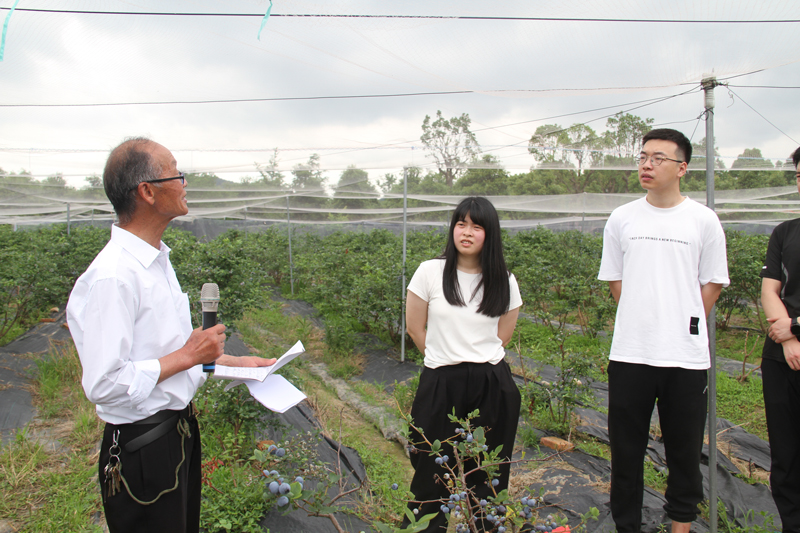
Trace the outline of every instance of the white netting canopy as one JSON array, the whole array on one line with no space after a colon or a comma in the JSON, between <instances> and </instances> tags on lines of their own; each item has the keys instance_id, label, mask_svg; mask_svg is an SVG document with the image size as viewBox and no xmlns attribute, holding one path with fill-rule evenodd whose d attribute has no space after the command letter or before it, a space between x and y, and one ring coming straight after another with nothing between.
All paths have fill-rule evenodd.
<instances>
[{"instance_id":1,"label":"white netting canopy","mask_svg":"<svg viewBox=\"0 0 800 533\"><path fill-rule=\"evenodd\" d=\"M758 147L772 161L785 158L800 136L786 110L795 107L792 89L752 88L753 83L800 86L800 41L798 1L699 1L573 0L563 2L414 0L405 2L264 0L205 1L103 0L0 2L0 19L7 23L0 66L0 167L7 172L26 170L38 179L57 173L78 186L87 175L100 173L108 150L129 135L147 134L171 149L185 171L213 173L235 181L268 161L273 148L279 148L284 172L318 152L324 168L345 170L351 164L371 170L372 177L410 165L431 169L432 161L419 142L421 118L440 109L449 117L469 113L483 153L495 155L506 168L527 168L535 164L527 145L537 126L585 123L602 133L606 117L622 111L655 119L655 125L674 124L698 141L704 135L697 119L703 112L700 80L710 75L730 84L730 93L719 87L718 136L722 159L735 159L744 147Z\"/></svg>"}]
</instances>

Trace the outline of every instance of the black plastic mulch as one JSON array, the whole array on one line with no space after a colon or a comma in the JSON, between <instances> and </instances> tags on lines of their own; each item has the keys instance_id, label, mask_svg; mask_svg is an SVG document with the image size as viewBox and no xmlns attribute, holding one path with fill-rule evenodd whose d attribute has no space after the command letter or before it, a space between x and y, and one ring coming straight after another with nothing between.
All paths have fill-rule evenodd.
<instances>
[{"instance_id":1,"label":"black plastic mulch","mask_svg":"<svg viewBox=\"0 0 800 533\"><path fill-rule=\"evenodd\" d=\"M608 507L607 485L610 474L610 462L578 450L557 455L563 462L547 463L537 474L537 480L529 485L529 494L537 495L543 486L546 505L539 513L543 516L553 511L562 511L573 526L592 506L600 510L600 520L587 522L587 532L614 530ZM35 370L36 355L48 350L52 342L69 339L69 331L64 326L64 309L54 315L56 322L40 324L10 344L0 348L0 433L5 441L34 417L28 386L30 373ZM758 513L764 511L773 516L778 528L779 519L768 488L761 484L750 485L731 474L739 471L722 453L718 453L718 493L731 519L743 527L747 522L761 524L764 520ZM365 371L358 379L381 385L390 390L396 382L402 382L419 372L420 366L410 362L400 363L396 350L381 345L372 338L360 351L366 355ZM721 418L718 425L721 447L741 459L766 470L770 468L768 443ZM324 533L336 531L328 518L311 517L299 510L285 515L274 509L261 521L264 529L284 533L312 531ZM335 466L340 459L350 487L357 485L366 473L356 451L325 438L317 443L317 453L324 462ZM642 532L658 532L668 521L663 510L664 496L650 489L645 489ZM295 432L315 431L317 423L307 405L303 403L284 414L273 416ZM584 423L578 430L606 442L608 438L605 414L581 407L577 412ZM518 382L556 380L558 369L546 366L536 366L525 360L527 377L515 377ZM308 317L318 326L324 326L313 306L297 300L288 300L284 313ZM336 515L347 531L373 531L368 524L351 515L340 513ZM651 438L647 453L654 464L664 467L663 444ZM232 336L226 345L226 353L245 356L249 351L238 336ZM607 405L607 386L603 383L592 383L600 405ZM277 430L267 430L266 436L280 441L285 436ZM720 366L730 370L741 369L740 363L723 361ZM707 525L701 519L692 527L697 531L707 531ZM707 496L709 467L702 465ZM508 352L509 360L520 362L515 354ZM529 457L535 456L537 450L525 450Z\"/></svg>"},{"instance_id":2,"label":"black plastic mulch","mask_svg":"<svg viewBox=\"0 0 800 533\"><path fill-rule=\"evenodd\" d=\"M58 312L50 314L53 322L42 322L7 345L0 347L0 436L4 445L13 439L18 429L25 427L35 416L30 389L30 377L36 369L36 360L41 357L40 354L49 350L53 342L58 343L70 339L69 331L63 325L65 321L65 312L62 307Z\"/></svg>"},{"instance_id":3,"label":"black plastic mulch","mask_svg":"<svg viewBox=\"0 0 800 533\"><path fill-rule=\"evenodd\" d=\"M344 446L329 438L318 439L316 449L319 459L334 470L338 470L336 465L340 465L340 470L344 480L345 490L359 486L362 480L366 479L366 471L357 452L351 448ZM260 523L265 531L285 533L304 533L308 532L337 533L332 521L327 518L309 516L305 511L296 510L284 515L278 508L273 508ZM264 436L277 442L284 442L294 434L302 434L310 431L314 433L320 428L312 412L305 402L302 403L283 414L272 414L273 419L279 421L288 430L268 429ZM344 513L336 513L335 516L340 525L348 532L373 531L369 524L352 515ZM333 486L328 489L328 496L332 498L338 494L338 487ZM293 479L298 474L291 472L279 472ZM313 481L307 481L309 488L314 489ZM343 505L347 505L346 498ZM273 425L268 423L268 428ZM341 501L336 505L342 505Z\"/></svg>"}]
</instances>

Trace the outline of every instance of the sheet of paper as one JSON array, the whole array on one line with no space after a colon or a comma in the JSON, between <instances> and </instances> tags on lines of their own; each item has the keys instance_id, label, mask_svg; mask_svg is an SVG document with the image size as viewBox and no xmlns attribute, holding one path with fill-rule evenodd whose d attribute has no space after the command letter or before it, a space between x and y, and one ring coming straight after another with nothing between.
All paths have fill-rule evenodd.
<instances>
[{"instance_id":1,"label":"sheet of paper","mask_svg":"<svg viewBox=\"0 0 800 533\"><path fill-rule=\"evenodd\" d=\"M213 377L217 379L250 380L262 381L269 375L271 367L235 367L220 365L215 365Z\"/></svg>"},{"instance_id":2,"label":"sheet of paper","mask_svg":"<svg viewBox=\"0 0 800 533\"><path fill-rule=\"evenodd\" d=\"M212 377L216 379L228 379L246 381L263 381L270 375L298 356L305 352L302 342L300 340L279 358L273 366L263 367L234 367L222 365L215 365L215 369Z\"/></svg>"},{"instance_id":3,"label":"sheet of paper","mask_svg":"<svg viewBox=\"0 0 800 533\"><path fill-rule=\"evenodd\" d=\"M301 341L297 341L297 343L293 346L283 355L277 360L275 364L270 367L265 367L270 369L270 374L278 370L283 366L298 356L305 352L304 346Z\"/></svg>"},{"instance_id":4,"label":"sheet of paper","mask_svg":"<svg viewBox=\"0 0 800 533\"><path fill-rule=\"evenodd\" d=\"M252 396L266 407L274 412L283 413L306 398L306 395L301 392L282 376L277 374L268 377L263 382L251 381L245 382L249 389Z\"/></svg>"}]
</instances>

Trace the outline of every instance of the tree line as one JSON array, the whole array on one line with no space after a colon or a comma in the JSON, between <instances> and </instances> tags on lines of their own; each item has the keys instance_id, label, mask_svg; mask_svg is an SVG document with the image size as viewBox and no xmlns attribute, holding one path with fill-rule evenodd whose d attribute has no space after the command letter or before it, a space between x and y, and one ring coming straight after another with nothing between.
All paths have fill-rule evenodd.
<instances>
[{"instance_id":1,"label":"tree line","mask_svg":"<svg viewBox=\"0 0 800 533\"><path fill-rule=\"evenodd\" d=\"M528 143L528 150L535 162L527 172L509 173L495 155L483 153L472 129L469 114L446 119L438 110L434 120L426 114L422 124L421 142L437 167L432 171L413 166L407 169L408 194L445 195L550 195L592 193L640 193L635 163L643 135L653 127L654 120L622 112L608 118L603 133L581 123L565 127L558 124L545 124L536 128ZM280 191L290 191L301 196L294 205L303 207L360 208L379 207L378 196L403 193L403 174L393 173L370 177L368 171L352 166L342 171L335 183L324 175L319 154L313 153L306 162L295 165L288 175L279 168L279 153L276 147L267 163L254 163L258 176L246 177L238 183L224 180L211 173L187 174L191 187L209 187L232 190L255 186ZM758 147L743 150L728 170L715 148L716 190L747 189L791 185L795 183L795 173L790 160L775 163L764 157ZM693 144L694 154L681 188L685 191L700 191L706 188L705 165L706 142L705 138ZM71 189L61 173L37 181L26 170L13 174L0 169L0 185L41 186L45 191L54 188ZM93 196L102 197L102 180L98 175L85 177L85 185L80 190Z\"/></svg>"}]
</instances>

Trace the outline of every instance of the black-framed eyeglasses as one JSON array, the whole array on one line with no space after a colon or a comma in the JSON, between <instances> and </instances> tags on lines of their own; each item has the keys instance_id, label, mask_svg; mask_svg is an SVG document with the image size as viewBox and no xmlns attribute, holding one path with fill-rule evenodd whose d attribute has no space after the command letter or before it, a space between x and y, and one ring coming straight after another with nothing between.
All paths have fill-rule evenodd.
<instances>
[{"instance_id":1,"label":"black-framed eyeglasses","mask_svg":"<svg viewBox=\"0 0 800 533\"><path fill-rule=\"evenodd\" d=\"M166 178L162 178L153 180L146 180L139 183L159 183L174 180L180 179L183 186L186 182L185 174L181 171L178 176ZM137 189L139 184L129 190L129 192Z\"/></svg>"},{"instance_id":2,"label":"black-framed eyeglasses","mask_svg":"<svg viewBox=\"0 0 800 533\"><path fill-rule=\"evenodd\" d=\"M644 165L649 158L653 166L659 166L666 160L667 160L679 163L684 163L684 161L673 159L659 154L655 154L651 156L647 156L646 154L640 154L637 161L639 166Z\"/></svg>"}]
</instances>

